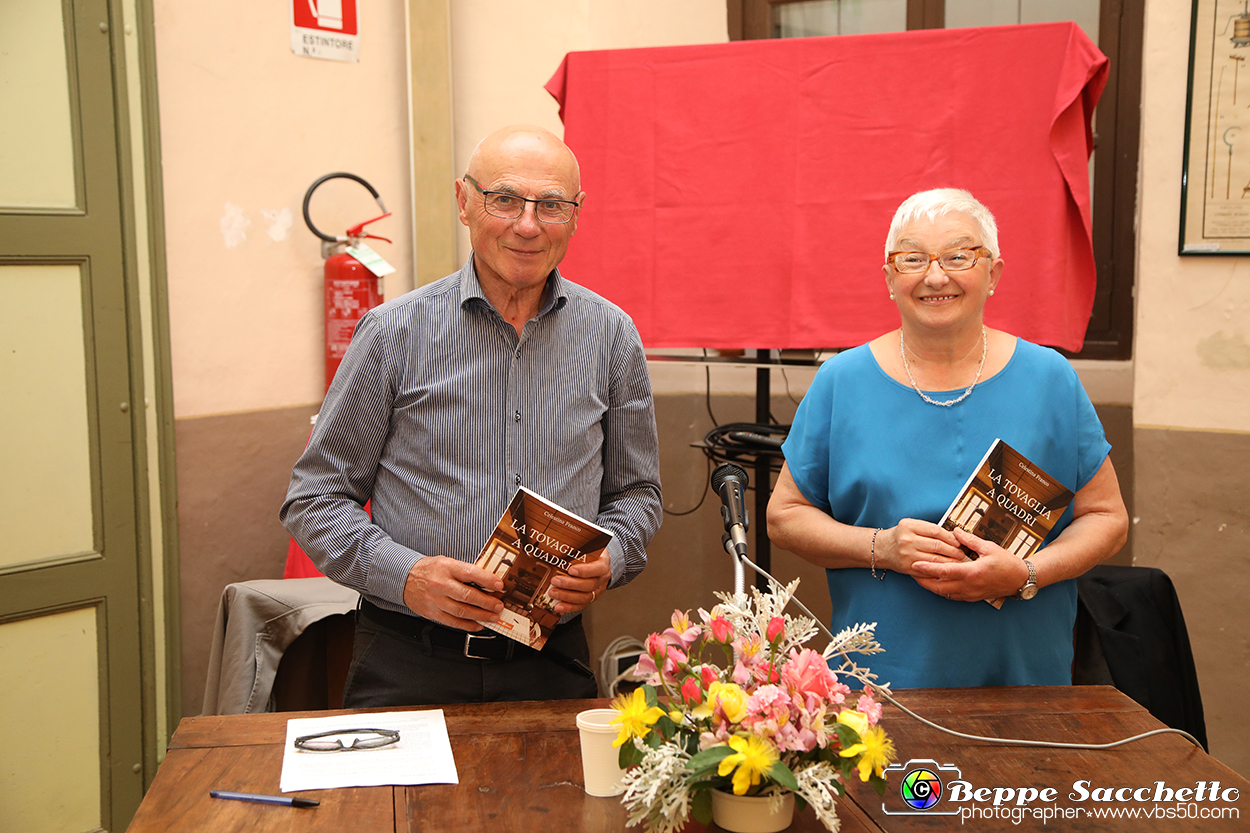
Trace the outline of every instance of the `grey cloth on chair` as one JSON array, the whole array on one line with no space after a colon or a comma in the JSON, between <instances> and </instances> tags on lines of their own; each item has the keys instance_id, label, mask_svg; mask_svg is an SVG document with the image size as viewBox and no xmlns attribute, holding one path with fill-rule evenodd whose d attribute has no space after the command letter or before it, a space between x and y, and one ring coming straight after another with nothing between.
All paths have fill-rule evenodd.
<instances>
[{"instance_id":1,"label":"grey cloth on chair","mask_svg":"<svg viewBox=\"0 0 1250 833\"><path fill-rule=\"evenodd\" d=\"M1075 652L1073 684L1111 684L1146 708L1153 716L1170 727L1186 731L1207 748L1204 714L1194 660L1181 607L1170 577L1157 568L1100 564L1078 579L1078 613L1074 639Z\"/></svg>"},{"instance_id":2,"label":"grey cloth on chair","mask_svg":"<svg viewBox=\"0 0 1250 833\"><path fill-rule=\"evenodd\" d=\"M249 581L229 584L223 592L215 626L201 714L235 714L270 711L274 680L284 652L301 633L312 624L330 615L350 613L356 608L359 594L324 577Z\"/></svg>"}]
</instances>

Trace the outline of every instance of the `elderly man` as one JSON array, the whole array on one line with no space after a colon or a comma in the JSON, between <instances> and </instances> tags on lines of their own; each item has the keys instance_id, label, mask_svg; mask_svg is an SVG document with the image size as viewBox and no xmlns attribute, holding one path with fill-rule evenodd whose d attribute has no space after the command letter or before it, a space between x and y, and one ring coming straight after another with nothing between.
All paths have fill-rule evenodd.
<instances>
[{"instance_id":1,"label":"elderly man","mask_svg":"<svg viewBox=\"0 0 1250 833\"><path fill-rule=\"evenodd\" d=\"M459 272L381 305L364 316L322 406L308 449L296 464L280 518L325 575L362 593L344 705L351 707L593 697L597 692L580 613L606 590L627 584L646 566L646 546L661 522L658 445L648 373L639 334L626 313L558 273L584 199L576 157L557 137L539 127L508 127L480 142L455 190L460 219L469 228L473 254ZM522 484L616 534L602 559L573 566L568 577L555 577L550 594L562 619L540 652L484 629L482 623L499 621L502 603L481 589L501 590L502 580L473 563L516 489Z\"/></svg>"}]
</instances>

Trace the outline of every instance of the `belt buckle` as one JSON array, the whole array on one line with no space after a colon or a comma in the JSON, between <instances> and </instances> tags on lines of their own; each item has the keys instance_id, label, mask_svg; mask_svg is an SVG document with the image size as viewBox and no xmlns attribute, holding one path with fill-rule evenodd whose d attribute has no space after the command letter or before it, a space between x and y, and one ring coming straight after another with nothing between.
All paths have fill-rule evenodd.
<instances>
[{"instance_id":1,"label":"belt buckle","mask_svg":"<svg viewBox=\"0 0 1250 833\"><path fill-rule=\"evenodd\" d=\"M482 640L492 641L498 637L494 634L484 635L480 635L472 633L466 633L464 648L464 656L467 658L482 660L489 660L493 657L478 655L471 651L472 640L476 638Z\"/></svg>"}]
</instances>

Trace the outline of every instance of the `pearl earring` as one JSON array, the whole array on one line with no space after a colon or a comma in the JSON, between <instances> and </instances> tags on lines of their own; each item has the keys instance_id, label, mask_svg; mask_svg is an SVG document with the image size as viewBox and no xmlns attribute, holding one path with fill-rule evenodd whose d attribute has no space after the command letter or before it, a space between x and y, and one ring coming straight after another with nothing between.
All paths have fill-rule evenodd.
<instances>
[{"instance_id":1,"label":"pearl earring","mask_svg":"<svg viewBox=\"0 0 1250 833\"><path fill-rule=\"evenodd\" d=\"M990 295L988 296L992 296L995 294L995 290L994 289L990 289L988 294Z\"/></svg>"},{"instance_id":2,"label":"pearl earring","mask_svg":"<svg viewBox=\"0 0 1250 833\"><path fill-rule=\"evenodd\" d=\"M889 299L893 301L894 299L895 301L895 295L892 293L889 294Z\"/></svg>"}]
</instances>

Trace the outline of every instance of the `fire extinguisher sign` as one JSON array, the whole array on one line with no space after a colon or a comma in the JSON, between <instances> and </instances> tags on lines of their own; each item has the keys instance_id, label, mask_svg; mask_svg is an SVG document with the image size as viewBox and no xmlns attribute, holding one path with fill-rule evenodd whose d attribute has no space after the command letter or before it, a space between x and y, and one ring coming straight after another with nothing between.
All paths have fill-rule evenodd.
<instances>
[{"instance_id":1,"label":"fire extinguisher sign","mask_svg":"<svg viewBox=\"0 0 1250 833\"><path fill-rule=\"evenodd\" d=\"M292 0L291 49L298 56L346 62L359 62L359 36L356 10L357 0Z\"/></svg>"}]
</instances>

